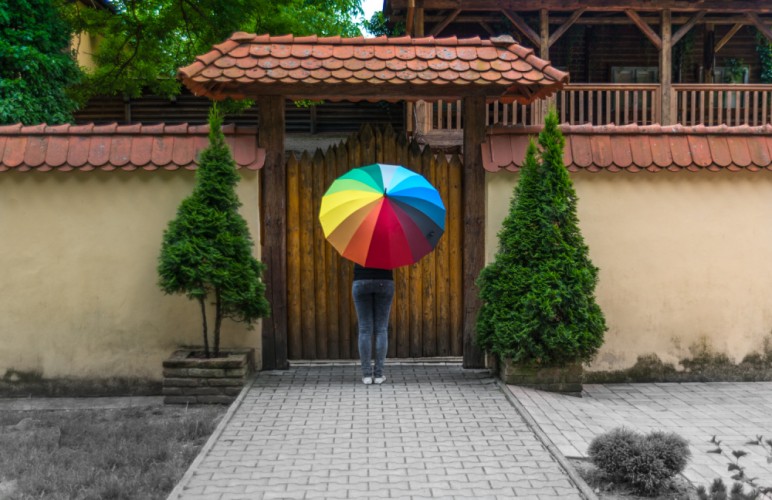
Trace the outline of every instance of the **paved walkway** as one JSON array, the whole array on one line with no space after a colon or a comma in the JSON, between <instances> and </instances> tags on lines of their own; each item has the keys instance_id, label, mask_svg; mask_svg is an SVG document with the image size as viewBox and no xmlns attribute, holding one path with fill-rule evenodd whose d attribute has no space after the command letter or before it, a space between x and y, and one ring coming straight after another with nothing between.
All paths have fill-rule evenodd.
<instances>
[{"instance_id":1,"label":"paved walkway","mask_svg":"<svg viewBox=\"0 0 772 500\"><path fill-rule=\"evenodd\" d=\"M363 386L356 366L298 366L287 371L261 372L228 412L220 426L169 498L173 499L362 498L476 498L581 499L580 491L556 458L527 425L488 372L464 370L457 364L387 364L387 383L380 385Z\"/></svg>"},{"instance_id":2,"label":"paved walkway","mask_svg":"<svg viewBox=\"0 0 772 500\"><path fill-rule=\"evenodd\" d=\"M761 484L772 486L772 464L766 462L767 454L761 446L745 445L749 440L761 435L766 439L772 439L772 382L745 383L682 383L585 385L583 398L562 396L515 386L508 386L510 391L565 457L585 457L587 447L594 436L617 427L625 427L645 433L655 430L675 432L690 441L692 457L684 474L693 484L709 486L713 479L721 476L728 485L732 483L727 467L731 450L743 450L749 453L741 461L750 477L758 477ZM709 442L714 434L722 443L723 455L706 453L717 447Z\"/></svg>"}]
</instances>

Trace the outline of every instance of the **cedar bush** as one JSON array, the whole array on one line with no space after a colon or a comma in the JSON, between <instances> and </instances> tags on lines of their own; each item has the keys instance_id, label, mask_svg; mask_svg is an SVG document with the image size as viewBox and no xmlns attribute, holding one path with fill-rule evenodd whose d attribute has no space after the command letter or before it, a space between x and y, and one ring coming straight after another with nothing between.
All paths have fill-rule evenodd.
<instances>
[{"instance_id":1,"label":"cedar bush","mask_svg":"<svg viewBox=\"0 0 772 500\"><path fill-rule=\"evenodd\" d=\"M219 356L221 322L225 318L251 325L256 319L269 315L269 305L265 297L265 286L261 279L264 265L252 256L253 243L246 222L237 210L241 205L235 190L240 177L221 128L223 114L214 104L209 117L209 146L201 152L193 193L181 202L176 215L164 233L158 268L160 288L167 294L185 294L188 298L199 301L202 316L204 349L206 357L210 357L208 337L207 301L212 299L214 306L214 357Z\"/></svg>"},{"instance_id":2,"label":"cedar bush","mask_svg":"<svg viewBox=\"0 0 772 500\"><path fill-rule=\"evenodd\" d=\"M557 116L553 109L548 115L538 140L540 148L538 152L533 141L529 145L519 181L510 203L510 208L499 235L499 249L494 261L483 269L477 281L482 303L477 320L477 342L480 347L503 358L511 358L512 362L545 366L559 366L579 361L589 361L601 346L606 328L605 319L594 297L598 270L591 262L579 228L576 212L577 197L563 161L564 138L559 129Z\"/></svg>"},{"instance_id":3,"label":"cedar bush","mask_svg":"<svg viewBox=\"0 0 772 500\"><path fill-rule=\"evenodd\" d=\"M648 496L653 496L664 489L675 475L683 471L691 454L686 440L674 433L653 432L645 436L624 428L618 428L606 433L602 434L593 439L588 449L588 454L593 464L604 472L614 481L630 485L636 492Z\"/></svg>"}]
</instances>

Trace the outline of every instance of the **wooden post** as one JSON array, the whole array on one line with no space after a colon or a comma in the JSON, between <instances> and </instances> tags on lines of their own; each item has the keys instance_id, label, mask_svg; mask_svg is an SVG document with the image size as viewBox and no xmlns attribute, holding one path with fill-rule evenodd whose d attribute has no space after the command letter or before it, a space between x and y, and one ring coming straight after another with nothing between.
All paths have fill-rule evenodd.
<instances>
[{"instance_id":1,"label":"wooden post","mask_svg":"<svg viewBox=\"0 0 772 500\"><path fill-rule=\"evenodd\" d=\"M478 289L475 282L484 265L485 231L485 171L483 167L481 145L485 137L485 97L481 96L463 98L464 129L463 148L464 159L463 172L463 257L463 368L484 368L484 355L474 342L477 316L481 304Z\"/></svg>"},{"instance_id":2,"label":"wooden post","mask_svg":"<svg viewBox=\"0 0 772 500\"><path fill-rule=\"evenodd\" d=\"M540 57L545 60L549 60L550 37L549 26L549 12L545 9L540 9ZM554 94L546 99L542 100L540 108L540 115L537 124L543 124L549 109L555 102Z\"/></svg>"},{"instance_id":3,"label":"wooden post","mask_svg":"<svg viewBox=\"0 0 772 500\"><path fill-rule=\"evenodd\" d=\"M259 126L258 137L259 145L266 150L265 164L262 170L261 189L261 202L263 217L262 259L266 266L263 278L266 285L266 295L271 307L271 316L262 320L262 369L288 369L287 352L286 220L286 175L284 155L285 108L283 96L264 96L258 98L259 114Z\"/></svg>"},{"instance_id":4,"label":"wooden post","mask_svg":"<svg viewBox=\"0 0 772 500\"><path fill-rule=\"evenodd\" d=\"M431 131L433 128L431 109L432 104L425 101L417 101L415 104L415 114L416 118L415 133L419 135L424 135ZM424 7L418 7L415 12L414 37L423 37L425 33L424 11Z\"/></svg>"},{"instance_id":5,"label":"wooden post","mask_svg":"<svg viewBox=\"0 0 772 500\"><path fill-rule=\"evenodd\" d=\"M661 14L661 42L659 62L661 90L661 123L664 125L671 125L673 119L671 106L672 104L672 36L671 13L671 9L664 9Z\"/></svg>"},{"instance_id":6,"label":"wooden post","mask_svg":"<svg viewBox=\"0 0 772 500\"><path fill-rule=\"evenodd\" d=\"M713 77L715 58L715 25L712 23L707 23L704 30L703 53L703 83L713 83Z\"/></svg>"}]
</instances>

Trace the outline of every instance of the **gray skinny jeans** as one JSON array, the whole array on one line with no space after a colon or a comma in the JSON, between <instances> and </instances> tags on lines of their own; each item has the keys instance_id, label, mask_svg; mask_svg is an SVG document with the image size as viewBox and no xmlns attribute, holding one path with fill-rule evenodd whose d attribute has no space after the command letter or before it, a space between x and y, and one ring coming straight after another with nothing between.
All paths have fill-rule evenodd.
<instances>
[{"instance_id":1,"label":"gray skinny jeans","mask_svg":"<svg viewBox=\"0 0 772 500\"><path fill-rule=\"evenodd\" d=\"M358 318L358 344L363 377L382 377L388 346L388 325L391 305L394 293L394 280L376 279L354 280L352 287L353 298ZM375 336L375 364L374 371L371 365L373 333Z\"/></svg>"}]
</instances>

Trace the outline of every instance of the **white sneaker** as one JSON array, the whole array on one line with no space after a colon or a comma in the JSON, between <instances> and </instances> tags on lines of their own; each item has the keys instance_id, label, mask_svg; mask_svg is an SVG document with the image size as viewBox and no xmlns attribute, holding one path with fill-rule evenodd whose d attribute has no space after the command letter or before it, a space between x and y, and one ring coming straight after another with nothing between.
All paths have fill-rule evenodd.
<instances>
[{"instance_id":1,"label":"white sneaker","mask_svg":"<svg viewBox=\"0 0 772 500\"><path fill-rule=\"evenodd\" d=\"M384 376L379 376L381 377L377 377L374 379L374 383L379 385L386 381L386 377Z\"/></svg>"},{"instance_id":2,"label":"white sneaker","mask_svg":"<svg viewBox=\"0 0 772 500\"><path fill-rule=\"evenodd\" d=\"M366 385L370 385L374 382L373 381L372 377L363 377L362 382Z\"/></svg>"}]
</instances>

